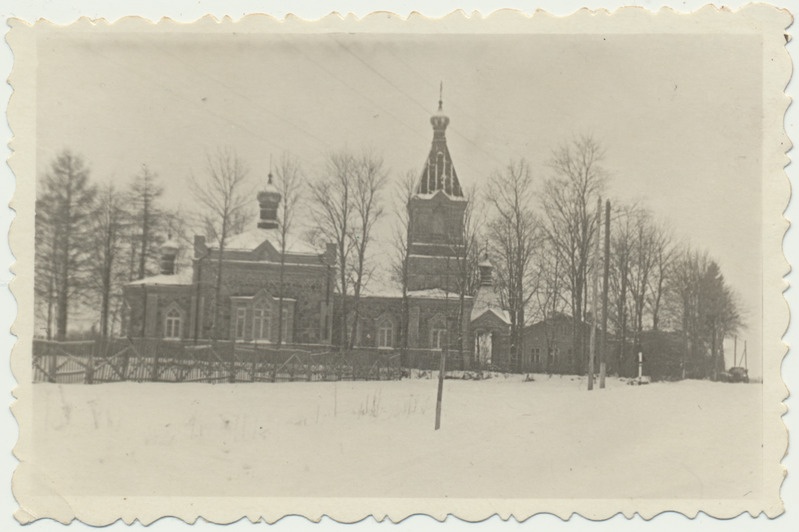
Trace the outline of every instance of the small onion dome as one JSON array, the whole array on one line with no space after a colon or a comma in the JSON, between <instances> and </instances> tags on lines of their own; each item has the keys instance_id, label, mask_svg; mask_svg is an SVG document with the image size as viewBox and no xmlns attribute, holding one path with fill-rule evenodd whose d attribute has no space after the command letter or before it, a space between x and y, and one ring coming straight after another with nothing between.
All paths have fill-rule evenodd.
<instances>
[{"instance_id":1,"label":"small onion dome","mask_svg":"<svg viewBox=\"0 0 799 532\"><path fill-rule=\"evenodd\" d=\"M273 182L273 177L271 171L268 175L268 181L266 185L258 192L257 198L259 203L278 203L281 198L280 192Z\"/></svg>"},{"instance_id":2,"label":"small onion dome","mask_svg":"<svg viewBox=\"0 0 799 532\"><path fill-rule=\"evenodd\" d=\"M172 240L171 235L166 242L164 242L160 248L162 254L167 255L175 255L180 248L180 244L176 240Z\"/></svg>"},{"instance_id":3,"label":"small onion dome","mask_svg":"<svg viewBox=\"0 0 799 532\"><path fill-rule=\"evenodd\" d=\"M450 121L449 117L443 113L441 106L439 106L439 110L431 116L430 121L431 125L433 126L434 130L442 130L446 129Z\"/></svg>"},{"instance_id":4,"label":"small onion dome","mask_svg":"<svg viewBox=\"0 0 799 532\"><path fill-rule=\"evenodd\" d=\"M443 81L440 87L440 95L438 103L438 108L437 112L432 115L430 121L434 129L441 131L445 130L449 123L449 117L444 114L443 109Z\"/></svg>"}]
</instances>

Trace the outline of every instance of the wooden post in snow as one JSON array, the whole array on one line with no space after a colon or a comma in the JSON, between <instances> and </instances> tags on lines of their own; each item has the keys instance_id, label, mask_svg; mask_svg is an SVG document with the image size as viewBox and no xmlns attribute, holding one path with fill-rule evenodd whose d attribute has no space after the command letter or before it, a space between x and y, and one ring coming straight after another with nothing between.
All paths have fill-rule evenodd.
<instances>
[{"instance_id":1,"label":"wooden post in snow","mask_svg":"<svg viewBox=\"0 0 799 532\"><path fill-rule=\"evenodd\" d=\"M598 198L597 203L596 226L594 253L592 259L592 287L591 298L592 314L589 353L588 384L588 391L593 389L596 349L596 330L599 324L598 317L598 306L597 302L598 282L598 257L600 248L599 243L601 236L601 217L602 207L601 198Z\"/></svg>"},{"instance_id":2,"label":"wooden post in snow","mask_svg":"<svg viewBox=\"0 0 799 532\"><path fill-rule=\"evenodd\" d=\"M600 389L605 389L606 368L607 346L608 315L609 293L609 277L610 255L610 215L611 205L608 199L605 206L605 225L604 258L603 286L602 303L603 311L602 320L602 334L600 354L600 370L599 383Z\"/></svg>"},{"instance_id":3,"label":"wooden post in snow","mask_svg":"<svg viewBox=\"0 0 799 532\"><path fill-rule=\"evenodd\" d=\"M734 361L732 366L735 367L737 367L737 335L735 335L734 338Z\"/></svg>"},{"instance_id":4,"label":"wooden post in snow","mask_svg":"<svg viewBox=\"0 0 799 532\"><path fill-rule=\"evenodd\" d=\"M748 363L747 346L747 342L745 339L744 344L744 349L743 354L744 366L747 371L748 371Z\"/></svg>"},{"instance_id":5,"label":"wooden post in snow","mask_svg":"<svg viewBox=\"0 0 799 532\"><path fill-rule=\"evenodd\" d=\"M445 334L446 340L440 356L440 363L437 390L436 412L435 421L435 430L439 430L440 426L441 411L442 405L444 376L446 368L446 359L450 337L449 332L450 326L448 298L449 292L449 255L447 255L445 283Z\"/></svg>"},{"instance_id":6,"label":"wooden post in snow","mask_svg":"<svg viewBox=\"0 0 799 532\"><path fill-rule=\"evenodd\" d=\"M446 367L446 348L441 352L438 382L436 407L435 430L439 430L440 427L443 391L444 376Z\"/></svg>"},{"instance_id":7,"label":"wooden post in snow","mask_svg":"<svg viewBox=\"0 0 799 532\"><path fill-rule=\"evenodd\" d=\"M642 380L642 375L643 377L642 370L643 358L642 353L640 350L638 353L638 383L640 384Z\"/></svg>"}]
</instances>

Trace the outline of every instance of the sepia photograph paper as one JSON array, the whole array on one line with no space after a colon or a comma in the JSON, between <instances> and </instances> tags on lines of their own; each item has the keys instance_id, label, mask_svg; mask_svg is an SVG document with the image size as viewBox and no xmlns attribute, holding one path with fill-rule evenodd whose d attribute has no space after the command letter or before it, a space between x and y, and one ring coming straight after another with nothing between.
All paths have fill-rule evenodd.
<instances>
[{"instance_id":1,"label":"sepia photograph paper","mask_svg":"<svg viewBox=\"0 0 799 532\"><path fill-rule=\"evenodd\" d=\"M11 366L16 384L12 409L19 431L13 489L20 524L47 518L63 523L152 522L164 516L227 523L245 518L273 523L288 515L352 522L371 516L396 522L416 514L479 521L495 516L523 520L540 513L596 519L670 512L724 518L781 514L788 433L781 418L788 392L780 373L789 314L783 295L788 267L782 248L790 190L784 169L790 144L783 127L792 62L785 48L791 14L769 5L752 5L733 11L708 6L689 15L632 8L557 16L501 11L489 15L325 17L314 21L260 15L182 24L166 19L79 20L67 25L11 19L7 41L14 55L8 118L13 135L9 164L16 180L9 243L14 257L12 289L17 305Z\"/></svg>"}]
</instances>

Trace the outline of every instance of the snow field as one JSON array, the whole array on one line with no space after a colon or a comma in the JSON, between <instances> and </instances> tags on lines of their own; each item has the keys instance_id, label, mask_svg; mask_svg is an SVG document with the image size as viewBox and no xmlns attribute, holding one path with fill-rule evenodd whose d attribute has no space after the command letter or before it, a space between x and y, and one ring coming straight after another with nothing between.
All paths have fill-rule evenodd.
<instances>
[{"instance_id":1,"label":"snow field","mask_svg":"<svg viewBox=\"0 0 799 532\"><path fill-rule=\"evenodd\" d=\"M147 495L157 492L178 495L389 497L571 498L668 498L679 497L742 498L759 496L761 488L761 386L697 381L631 386L611 378L606 389L587 392L585 378L536 375L534 382L525 382L522 376L497 377L482 381L445 380L441 431L433 431L437 380L220 384L115 383L98 386L35 384L34 462L46 471L56 491L72 494L94 494L100 484L108 495ZM185 491L185 478L192 479L190 492ZM70 475L79 463L81 476Z\"/></svg>"}]
</instances>

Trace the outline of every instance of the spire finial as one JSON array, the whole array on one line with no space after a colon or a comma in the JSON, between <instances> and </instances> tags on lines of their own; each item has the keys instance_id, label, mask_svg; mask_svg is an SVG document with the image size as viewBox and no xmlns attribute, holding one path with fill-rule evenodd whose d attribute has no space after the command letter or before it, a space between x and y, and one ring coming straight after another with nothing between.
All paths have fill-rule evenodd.
<instances>
[{"instance_id":1,"label":"spire finial","mask_svg":"<svg viewBox=\"0 0 799 532\"><path fill-rule=\"evenodd\" d=\"M438 104L438 110L441 111L443 110L443 79L440 83L439 99Z\"/></svg>"},{"instance_id":2,"label":"spire finial","mask_svg":"<svg viewBox=\"0 0 799 532\"><path fill-rule=\"evenodd\" d=\"M272 158L272 154L270 154L269 172L268 175L268 184L272 184L273 175L272 172L272 165L273 163Z\"/></svg>"}]
</instances>

